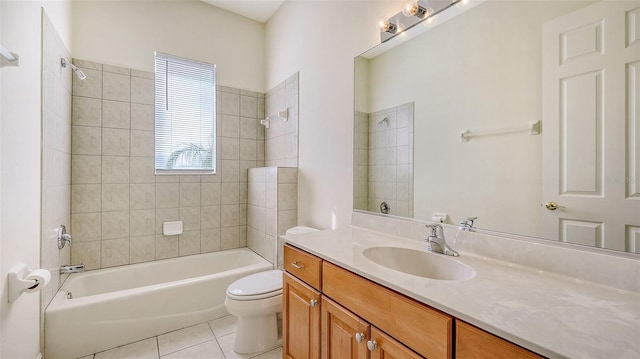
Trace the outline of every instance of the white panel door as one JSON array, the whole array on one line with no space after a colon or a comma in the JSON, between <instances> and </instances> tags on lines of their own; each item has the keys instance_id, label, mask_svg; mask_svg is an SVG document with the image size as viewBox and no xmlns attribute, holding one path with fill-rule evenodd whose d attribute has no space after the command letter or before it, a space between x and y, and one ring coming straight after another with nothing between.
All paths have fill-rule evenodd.
<instances>
[{"instance_id":1,"label":"white panel door","mask_svg":"<svg viewBox=\"0 0 640 359\"><path fill-rule=\"evenodd\" d=\"M603 1L548 22L543 29L543 194L542 203L544 236L549 239L592 246L640 253L640 115L638 107L640 92L640 0L628 1ZM544 203L555 202L560 206L555 210L548 210Z\"/></svg>"}]
</instances>

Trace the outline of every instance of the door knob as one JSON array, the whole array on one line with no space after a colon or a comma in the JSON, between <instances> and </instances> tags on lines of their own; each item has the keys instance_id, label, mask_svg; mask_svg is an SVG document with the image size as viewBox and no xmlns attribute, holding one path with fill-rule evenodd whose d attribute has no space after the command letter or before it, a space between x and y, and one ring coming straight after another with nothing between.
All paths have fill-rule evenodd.
<instances>
[{"instance_id":1,"label":"door knob","mask_svg":"<svg viewBox=\"0 0 640 359\"><path fill-rule=\"evenodd\" d=\"M551 211L554 211L559 208L565 209L566 207L558 205L556 202L551 201L544 204L545 208Z\"/></svg>"},{"instance_id":2,"label":"door knob","mask_svg":"<svg viewBox=\"0 0 640 359\"><path fill-rule=\"evenodd\" d=\"M356 332L355 337L356 342L361 343L365 338L365 337L364 333L357 333Z\"/></svg>"}]
</instances>

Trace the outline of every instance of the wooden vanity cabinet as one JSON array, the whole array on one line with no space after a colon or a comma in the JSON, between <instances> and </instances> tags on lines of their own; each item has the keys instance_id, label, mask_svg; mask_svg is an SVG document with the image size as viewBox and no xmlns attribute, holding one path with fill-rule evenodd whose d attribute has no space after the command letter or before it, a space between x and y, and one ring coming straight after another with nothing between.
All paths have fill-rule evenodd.
<instances>
[{"instance_id":1,"label":"wooden vanity cabinet","mask_svg":"<svg viewBox=\"0 0 640 359\"><path fill-rule=\"evenodd\" d=\"M320 292L296 278L288 273L284 273L283 286L283 358L290 359L320 359L320 340L321 336L320 329L320 300L321 302Z\"/></svg>"},{"instance_id":2,"label":"wooden vanity cabinet","mask_svg":"<svg viewBox=\"0 0 640 359\"><path fill-rule=\"evenodd\" d=\"M540 359L545 358L530 351L471 325L460 320L456 320L456 359Z\"/></svg>"}]
</instances>

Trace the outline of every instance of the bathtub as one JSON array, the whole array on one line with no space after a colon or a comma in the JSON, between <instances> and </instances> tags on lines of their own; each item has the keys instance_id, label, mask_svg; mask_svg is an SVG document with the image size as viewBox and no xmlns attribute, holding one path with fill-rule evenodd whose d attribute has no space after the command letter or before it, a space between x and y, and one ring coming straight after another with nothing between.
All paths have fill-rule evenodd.
<instances>
[{"instance_id":1,"label":"bathtub","mask_svg":"<svg viewBox=\"0 0 640 359\"><path fill-rule=\"evenodd\" d=\"M226 251L210 253L71 274L45 311L45 355L47 359L65 359L76 358L227 315L224 303L227 285L248 274L272 269L273 265L249 249L241 248Z\"/></svg>"}]
</instances>

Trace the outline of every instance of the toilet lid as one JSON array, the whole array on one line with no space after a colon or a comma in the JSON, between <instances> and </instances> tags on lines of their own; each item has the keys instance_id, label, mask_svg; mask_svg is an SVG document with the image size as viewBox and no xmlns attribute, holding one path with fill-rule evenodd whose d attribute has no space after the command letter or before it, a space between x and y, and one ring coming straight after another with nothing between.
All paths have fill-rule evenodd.
<instances>
[{"instance_id":1,"label":"toilet lid","mask_svg":"<svg viewBox=\"0 0 640 359\"><path fill-rule=\"evenodd\" d=\"M272 271L261 272L249 275L233 282L227 289L227 294L233 297L247 297L262 296L264 294L272 294L272 292L278 292L282 290L282 278L283 274L281 270L270 270Z\"/></svg>"}]
</instances>

